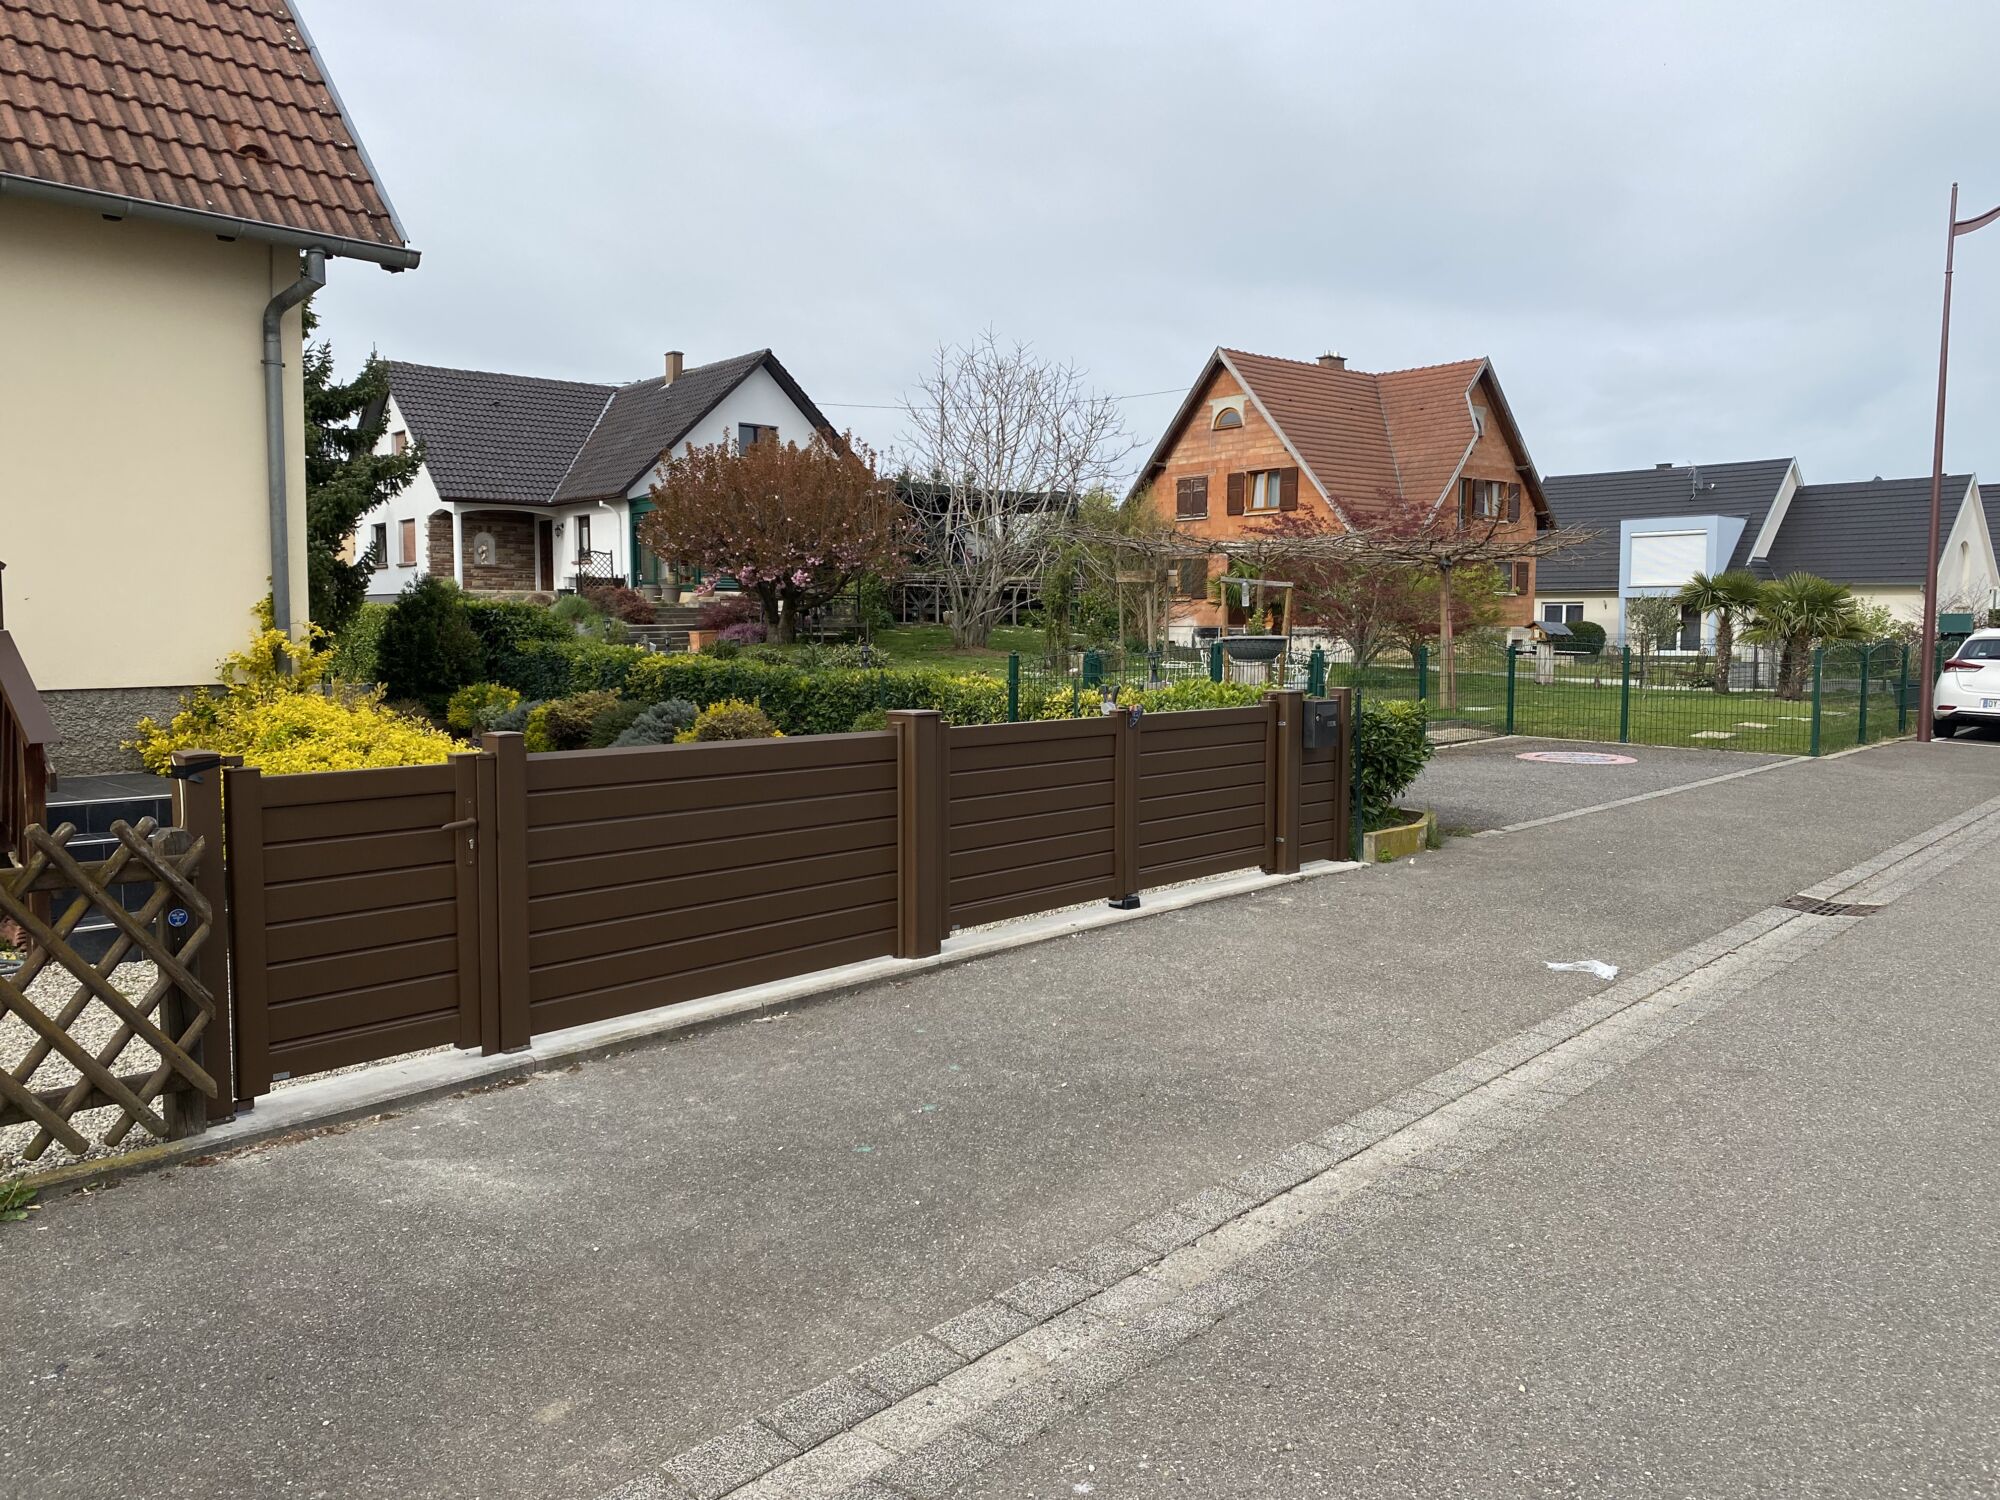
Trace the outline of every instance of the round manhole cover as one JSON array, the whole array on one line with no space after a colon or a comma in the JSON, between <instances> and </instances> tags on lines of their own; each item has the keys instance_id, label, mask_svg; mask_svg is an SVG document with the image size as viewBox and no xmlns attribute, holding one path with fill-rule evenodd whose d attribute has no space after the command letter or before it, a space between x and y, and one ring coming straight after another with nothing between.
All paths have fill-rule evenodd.
<instances>
[{"instance_id":1,"label":"round manhole cover","mask_svg":"<svg viewBox=\"0 0 2000 1500\"><path fill-rule=\"evenodd\" d=\"M1586 765L1627 765L1636 763L1636 757L1612 753L1569 751L1538 751L1520 753L1516 758L1521 760L1535 762Z\"/></svg>"}]
</instances>

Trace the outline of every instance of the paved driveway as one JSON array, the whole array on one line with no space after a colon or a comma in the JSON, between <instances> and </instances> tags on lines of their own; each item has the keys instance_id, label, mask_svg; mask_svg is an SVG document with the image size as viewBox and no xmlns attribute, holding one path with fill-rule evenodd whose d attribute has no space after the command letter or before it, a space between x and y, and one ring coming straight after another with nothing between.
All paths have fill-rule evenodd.
<instances>
[{"instance_id":1,"label":"paved driveway","mask_svg":"<svg viewBox=\"0 0 2000 1500\"><path fill-rule=\"evenodd\" d=\"M1436 811L1440 828L1450 834L1499 828L1793 759L1775 755L1511 737L1442 747L1403 801ZM1529 754L1628 758L1629 763L1617 764L1523 760Z\"/></svg>"}]
</instances>

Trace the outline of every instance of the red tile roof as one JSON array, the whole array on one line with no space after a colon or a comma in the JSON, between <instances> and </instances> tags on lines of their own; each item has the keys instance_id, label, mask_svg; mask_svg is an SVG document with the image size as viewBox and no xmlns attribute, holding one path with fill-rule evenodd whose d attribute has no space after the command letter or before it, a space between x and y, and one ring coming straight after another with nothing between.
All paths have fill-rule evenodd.
<instances>
[{"instance_id":1,"label":"red tile roof","mask_svg":"<svg viewBox=\"0 0 2000 1500\"><path fill-rule=\"evenodd\" d=\"M284 230L280 238L401 265L416 261L306 36L286 0L7 0L0 7L0 175Z\"/></svg>"}]
</instances>

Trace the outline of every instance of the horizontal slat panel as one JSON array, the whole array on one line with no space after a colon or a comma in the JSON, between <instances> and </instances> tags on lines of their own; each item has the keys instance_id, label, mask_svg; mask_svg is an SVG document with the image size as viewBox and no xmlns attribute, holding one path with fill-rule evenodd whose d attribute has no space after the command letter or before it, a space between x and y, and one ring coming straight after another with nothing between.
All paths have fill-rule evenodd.
<instances>
[{"instance_id":1,"label":"horizontal slat panel","mask_svg":"<svg viewBox=\"0 0 2000 1500\"><path fill-rule=\"evenodd\" d=\"M449 763L442 764L264 776L259 777L261 797L266 813L281 807L452 793L456 772Z\"/></svg>"},{"instance_id":2,"label":"horizontal slat panel","mask_svg":"<svg viewBox=\"0 0 2000 1500\"><path fill-rule=\"evenodd\" d=\"M948 761L954 774L976 772L1025 765L1047 765L1078 762L1101 762L1108 765L1112 756L1113 734L1108 728L1099 728L1097 721L1089 721L1094 733L1021 743L1010 741L995 743L953 744Z\"/></svg>"},{"instance_id":3,"label":"horizontal slat panel","mask_svg":"<svg viewBox=\"0 0 2000 1500\"><path fill-rule=\"evenodd\" d=\"M1108 857L1112 851L1112 833L1108 821L1103 827L1063 833L1058 835L967 850L952 849L948 862L950 878L955 882L963 878L1005 870L1029 869L1101 852Z\"/></svg>"},{"instance_id":4,"label":"horizontal slat panel","mask_svg":"<svg viewBox=\"0 0 2000 1500\"><path fill-rule=\"evenodd\" d=\"M596 750L528 756L526 783L529 793L710 776L736 776L867 763L895 762L894 736L886 731L779 739Z\"/></svg>"},{"instance_id":5,"label":"horizontal slat panel","mask_svg":"<svg viewBox=\"0 0 2000 1500\"><path fill-rule=\"evenodd\" d=\"M1140 770L1142 782L1151 777L1186 774L1192 772L1207 775L1226 772L1232 780L1240 772L1255 767L1261 775L1267 761L1262 747L1218 747L1166 753L1142 758Z\"/></svg>"},{"instance_id":6,"label":"horizontal slat panel","mask_svg":"<svg viewBox=\"0 0 2000 1500\"><path fill-rule=\"evenodd\" d=\"M683 970L602 991L531 1005L530 1024L533 1035L703 997L891 954L895 937L892 929L773 955L724 961L707 968Z\"/></svg>"},{"instance_id":7,"label":"horizontal slat panel","mask_svg":"<svg viewBox=\"0 0 2000 1500\"><path fill-rule=\"evenodd\" d=\"M1260 704L1236 708L1183 710L1144 715L1141 722L1142 731L1149 733L1164 733L1175 730L1196 729L1253 724L1261 726L1266 722L1268 710Z\"/></svg>"},{"instance_id":8,"label":"horizontal slat panel","mask_svg":"<svg viewBox=\"0 0 2000 1500\"><path fill-rule=\"evenodd\" d=\"M373 874L434 864L451 865L457 845L453 835L435 828L426 831L368 835L270 847L265 850L265 876L267 885L274 887L291 882L366 873Z\"/></svg>"},{"instance_id":9,"label":"horizontal slat panel","mask_svg":"<svg viewBox=\"0 0 2000 1500\"><path fill-rule=\"evenodd\" d=\"M530 828L755 804L805 797L894 789L897 771L893 760L859 764L765 772L750 775L673 778L572 790L531 793L527 800L527 821Z\"/></svg>"},{"instance_id":10,"label":"horizontal slat panel","mask_svg":"<svg viewBox=\"0 0 2000 1500\"><path fill-rule=\"evenodd\" d=\"M1240 855L1244 864L1260 866L1265 852L1261 827L1249 838L1242 829L1202 834L1150 844L1141 844L1140 865L1143 872L1185 861L1213 856Z\"/></svg>"},{"instance_id":11,"label":"horizontal slat panel","mask_svg":"<svg viewBox=\"0 0 2000 1500\"><path fill-rule=\"evenodd\" d=\"M529 893L531 897L669 878L676 875L846 851L893 846L897 830L894 818L801 831L764 834L681 847L637 851L531 865L529 872Z\"/></svg>"},{"instance_id":12,"label":"horizontal slat panel","mask_svg":"<svg viewBox=\"0 0 2000 1500\"><path fill-rule=\"evenodd\" d=\"M352 992L456 972L457 957L456 934L405 944L382 946L334 960L310 959L270 966L267 977L268 995L272 1005Z\"/></svg>"},{"instance_id":13,"label":"horizontal slat panel","mask_svg":"<svg viewBox=\"0 0 2000 1500\"><path fill-rule=\"evenodd\" d=\"M1189 812L1142 822L1139 831L1139 843L1142 851L1149 846L1204 834L1234 832L1244 842L1261 842L1264 828L1260 808L1254 819L1246 818L1241 808L1225 808L1208 811Z\"/></svg>"},{"instance_id":14,"label":"horizontal slat panel","mask_svg":"<svg viewBox=\"0 0 2000 1500\"><path fill-rule=\"evenodd\" d=\"M1044 865L1004 870L952 880L950 884L950 903L954 914L962 907L1002 897L1019 895L1036 889L1088 882L1101 882L1106 895L1110 894L1113 859L1109 849L1101 853Z\"/></svg>"},{"instance_id":15,"label":"horizontal slat panel","mask_svg":"<svg viewBox=\"0 0 2000 1500\"><path fill-rule=\"evenodd\" d=\"M720 839L774 832L799 833L809 829L853 822L895 818L897 797L893 789L701 811L688 811L575 825L551 826L531 830L527 842L529 863L668 846L683 846Z\"/></svg>"},{"instance_id":16,"label":"horizontal slat panel","mask_svg":"<svg viewBox=\"0 0 2000 1500\"><path fill-rule=\"evenodd\" d=\"M1041 889L1025 894L953 908L953 920L959 926L969 928L1101 899L1109 899L1104 881L1094 880L1066 886Z\"/></svg>"},{"instance_id":17,"label":"horizontal slat panel","mask_svg":"<svg viewBox=\"0 0 2000 1500\"><path fill-rule=\"evenodd\" d=\"M1261 720L1248 724L1209 725L1166 731L1150 728L1142 728L1140 751L1142 762L1146 755L1198 749L1217 749L1230 747L1257 746L1260 752L1266 740L1266 724Z\"/></svg>"},{"instance_id":18,"label":"horizontal slat panel","mask_svg":"<svg viewBox=\"0 0 2000 1500\"><path fill-rule=\"evenodd\" d=\"M1141 781L1139 813L1142 823L1161 817L1196 811L1209 811L1227 808L1256 808L1260 813L1267 799L1262 777L1252 781L1220 786L1194 793L1182 792L1171 795L1157 795L1146 782Z\"/></svg>"},{"instance_id":19,"label":"horizontal slat panel","mask_svg":"<svg viewBox=\"0 0 2000 1500\"><path fill-rule=\"evenodd\" d=\"M1023 751L1011 759L1031 759L1036 757L1026 747L1052 742L1106 737L1115 732L1106 719L1100 718L1022 722L1010 724L948 727L946 731L952 756L986 747L1011 746Z\"/></svg>"},{"instance_id":20,"label":"horizontal slat panel","mask_svg":"<svg viewBox=\"0 0 2000 1500\"><path fill-rule=\"evenodd\" d=\"M1108 782L1091 781L1064 787L1041 788L1031 793L1004 792L989 796L954 796L949 803L949 819L956 843L959 830L995 820L1019 816L1023 808L1050 813L1077 813L1100 810L1108 813L1112 805L1112 789Z\"/></svg>"},{"instance_id":21,"label":"horizontal slat panel","mask_svg":"<svg viewBox=\"0 0 2000 1500\"><path fill-rule=\"evenodd\" d=\"M339 955L359 952L384 944L396 944L449 935L456 931L456 910L447 900L384 910L269 926L266 939L268 962L276 964L305 959L317 959L337 962Z\"/></svg>"},{"instance_id":22,"label":"horizontal slat panel","mask_svg":"<svg viewBox=\"0 0 2000 1500\"><path fill-rule=\"evenodd\" d=\"M1037 811L1043 805L1039 801L1018 805L1014 814L978 823L953 826L950 841L952 855L1003 845L1010 845L1072 833L1111 829L1115 821L1113 806L1107 802L1083 809L1047 812Z\"/></svg>"},{"instance_id":23,"label":"horizontal slat panel","mask_svg":"<svg viewBox=\"0 0 2000 1500\"><path fill-rule=\"evenodd\" d=\"M1109 798L1113 774L1110 757L1098 760L1008 767L974 772L953 772L948 780L948 792L952 800L1010 793L1081 786L1099 786Z\"/></svg>"},{"instance_id":24,"label":"horizontal slat panel","mask_svg":"<svg viewBox=\"0 0 2000 1500\"><path fill-rule=\"evenodd\" d=\"M312 996L284 1004L274 1004L269 1011L272 1042L294 1041L402 1020L417 1019L446 1010L457 1011L457 978L451 973L408 978L399 983Z\"/></svg>"},{"instance_id":25,"label":"horizontal slat panel","mask_svg":"<svg viewBox=\"0 0 2000 1500\"><path fill-rule=\"evenodd\" d=\"M1142 889L1173 885L1236 871L1260 868L1260 860L1254 855L1232 852L1149 867L1142 865Z\"/></svg>"},{"instance_id":26,"label":"horizontal slat panel","mask_svg":"<svg viewBox=\"0 0 2000 1500\"><path fill-rule=\"evenodd\" d=\"M274 1073L297 1077L452 1044L457 1040L459 1022L455 1006L452 1010L287 1044L274 1041L269 1052Z\"/></svg>"},{"instance_id":27,"label":"horizontal slat panel","mask_svg":"<svg viewBox=\"0 0 2000 1500\"><path fill-rule=\"evenodd\" d=\"M1143 800L1170 796L1204 797L1216 794L1226 788L1253 787L1257 797L1262 798L1266 777L1266 769L1263 760L1234 766L1197 769L1167 774L1141 772L1140 793Z\"/></svg>"},{"instance_id":28,"label":"horizontal slat panel","mask_svg":"<svg viewBox=\"0 0 2000 1500\"><path fill-rule=\"evenodd\" d=\"M316 840L434 828L458 818L453 795L442 792L412 797L392 797L361 801L344 801L273 808L264 816L264 836L267 847L305 840Z\"/></svg>"},{"instance_id":29,"label":"horizontal slat panel","mask_svg":"<svg viewBox=\"0 0 2000 1500\"><path fill-rule=\"evenodd\" d=\"M266 917L273 924L390 909L423 902L452 899L455 892L455 871L450 865L436 865L423 868L300 883L267 890Z\"/></svg>"},{"instance_id":30,"label":"horizontal slat panel","mask_svg":"<svg viewBox=\"0 0 2000 1500\"><path fill-rule=\"evenodd\" d=\"M758 897L753 904L731 898L531 935L529 950L531 967L538 968L699 937L734 934L751 921L764 924L896 901L896 882L893 869L866 879L805 886Z\"/></svg>"},{"instance_id":31,"label":"horizontal slat panel","mask_svg":"<svg viewBox=\"0 0 2000 1500\"><path fill-rule=\"evenodd\" d=\"M870 848L827 855L682 874L663 879L536 898L529 903L530 933L554 931L577 925L672 911L684 906L732 900L757 899L804 887L838 888L856 885L896 871L896 848L891 844L879 844Z\"/></svg>"},{"instance_id":32,"label":"horizontal slat panel","mask_svg":"<svg viewBox=\"0 0 2000 1500\"><path fill-rule=\"evenodd\" d=\"M639 986L664 976L744 959L774 956L874 934L893 934L896 917L893 901L851 910L740 928L732 932L629 950L530 970L530 1003L544 1003L586 993Z\"/></svg>"}]
</instances>

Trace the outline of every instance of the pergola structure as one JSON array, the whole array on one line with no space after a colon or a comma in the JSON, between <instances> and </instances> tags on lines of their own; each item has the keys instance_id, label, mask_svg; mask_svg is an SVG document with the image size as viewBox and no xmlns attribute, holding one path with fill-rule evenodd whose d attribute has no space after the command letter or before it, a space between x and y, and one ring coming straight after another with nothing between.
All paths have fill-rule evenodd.
<instances>
[{"instance_id":1,"label":"pergola structure","mask_svg":"<svg viewBox=\"0 0 2000 1500\"><path fill-rule=\"evenodd\" d=\"M1109 530L1072 531L1072 539L1111 550L1123 560L1129 556L1160 563L1209 557L1271 559L1276 557L1299 562L1372 561L1406 565L1434 574L1440 581L1440 704L1447 709L1457 706L1451 584L1455 571L1468 566L1500 566L1548 556L1593 540L1597 533L1579 528L1552 528L1524 536L1502 534L1497 525L1460 526L1443 524L1412 528L1383 528L1348 531L1208 537L1178 531L1136 535Z\"/></svg>"}]
</instances>

